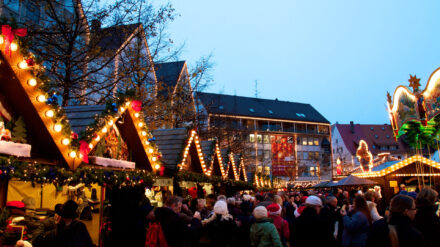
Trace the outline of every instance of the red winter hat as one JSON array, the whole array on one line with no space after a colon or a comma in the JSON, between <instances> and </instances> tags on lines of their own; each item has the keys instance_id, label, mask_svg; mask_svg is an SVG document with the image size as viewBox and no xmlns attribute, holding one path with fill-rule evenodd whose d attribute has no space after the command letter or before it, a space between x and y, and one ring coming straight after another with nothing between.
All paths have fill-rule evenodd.
<instances>
[{"instance_id":1,"label":"red winter hat","mask_svg":"<svg viewBox=\"0 0 440 247\"><path fill-rule=\"evenodd\" d=\"M267 210L269 215L280 215L281 213L281 209L280 205L277 204L277 203L273 203L268 206L267 205Z\"/></svg>"},{"instance_id":2,"label":"red winter hat","mask_svg":"<svg viewBox=\"0 0 440 247\"><path fill-rule=\"evenodd\" d=\"M307 196L303 196L301 199L301 202L304 203L305 203L305 202L308 197Z\"/></svg>"}]
</instances>

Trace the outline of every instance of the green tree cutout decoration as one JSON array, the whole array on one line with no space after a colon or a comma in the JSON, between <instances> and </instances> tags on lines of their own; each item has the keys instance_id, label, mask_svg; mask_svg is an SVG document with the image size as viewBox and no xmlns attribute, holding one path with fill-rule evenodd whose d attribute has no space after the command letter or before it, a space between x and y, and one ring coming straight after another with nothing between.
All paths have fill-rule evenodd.
<instances>
[{"instance_id":1,"label":"green tree cutout decoration","mask_svg":"<svg viewBox=\"0 0 440 247\"><path fill-rule=\"evenodd\" d=\"M24 121L22 117L20 116L15 123L15 125L13 129L12 130L12 140L13 142L22 143L27 143L27 135L26 126Z\"/></svg>"}]
</instances>

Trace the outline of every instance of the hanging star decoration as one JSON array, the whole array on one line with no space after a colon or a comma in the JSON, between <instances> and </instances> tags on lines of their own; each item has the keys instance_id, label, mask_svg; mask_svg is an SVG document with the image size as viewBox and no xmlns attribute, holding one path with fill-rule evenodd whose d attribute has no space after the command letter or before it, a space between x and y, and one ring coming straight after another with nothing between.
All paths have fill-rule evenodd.
<instances>
[{"instance_id":1,"label":"hanging star decoration","mask_svg":"<svg viewBox=\"0 0 440 247\"><path fill-rule=\"evenodd\" d=\"M419 91L419 87L421 86L419 82L420 80L420 78L417 78L416 75L412 76L413 75L410 75L410 79L408 80L410 83L409 87L413 88L414 93L415 92Z\"/></svg>"}]
</instances>

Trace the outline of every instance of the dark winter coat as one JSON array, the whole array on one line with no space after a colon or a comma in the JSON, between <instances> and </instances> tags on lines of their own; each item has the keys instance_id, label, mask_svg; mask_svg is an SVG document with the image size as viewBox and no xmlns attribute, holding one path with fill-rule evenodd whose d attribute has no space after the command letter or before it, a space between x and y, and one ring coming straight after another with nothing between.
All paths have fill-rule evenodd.
<instances>
[{"instance_id":1,"label":"dark winter coat","mask_svg":"<svg viewBox=\"0 0 440 247\"><path fill-rule=\"evenodd\" d=\"M62 220L54 230L47 232L41 236L33 242L33 246L36 247L42 246L47 247L92 247L93 243L86 227L84 223L77 220L73 220L70 224L66 226Z\"/></svg>"},{"instance_id":2,"label":"dark winter coat","mask_svg":"<svg viewBox=\"0 0 440 247\"><path fill-rule=\"evenodd\" d=\"M242 246L242 247L246 246L250 246L250 229L252 225L255 221L255 218L251 215L242 213L242 214L237 217L238 222L239 220L240 226L237 232L237 240L238 246Z\"/></svg>"},{"instance_id":3,"label":"dark winter coat","mask_svg":"<svg viewBox=\"0 0 440 247\"><path fill-rule=\"evenodd\" d=\"M328 226L316 212L316 210L312 208L306 207L300 216L296 220L294 230L293 242L293 246L324 246L329 247L336 246L336 241L333 236L331 230Z\"/></svg>"},{"instance_id":4,"label":"dark winter coat","mask_svg":"<svg viewBox=\"0 0 440 247\"><path fill-rule=\"evenodd\" d=\"M251 246L254 247L282 247L282 244L277 231L274 225L272 224L271 219L257 219L255 223L251 226L250 232Z\"/></svg>"},{"instance_id":5,"label":"dark winter coat","mask_svg":"<svg viewBox=\"0 0 440 247\"><path fill-rule=\"evenodd\" d=\"M366 216L361 212L355 212L351 217L347 215L343 217L343 224L344 228L342 238L342 247L362 247L366 246L366 241L369 233L370 225Z\"/></svg>"},{"instance_id":6,"label":"dark winter coat","mask_svg":"<svg viewBox=\"0 0 440 247\"><path fill-rule=\"evenodd\" d=\"M436 213L437 208L433 205L425 205L423 206L419 206L415 217L414 224L415 228L419 230L422 234L426 242L426 247L435 247L440 246L440 220Z\"/></svg>"},{"instance_id":7,"label":"dark winter coat","mask_svg":"<svg viewBox=\"0 0 440 247\"><path fill-rule=\"evenodd\" d=\"M335 225L341 217L340 218L340 214L336 209L336 208L328 204L326 204L321 210L320 215L319 215L322 219L327 225L327 228L328 226L333 234L335 230Z\"/></svg>"},{"instance_id":8,"label":"dark winter coat","mask_svg":"<svg viewBox=\"0 0 440 247\"><path fill-rule=\"evenodd\" d=\"M236 234L238 228L234 220L231 215L228 216L214 215L213 220L209 219L207 220L209 221L205 226L207 230L209 239L211 240L210 246L216 247L237 246L237 241Z\"/></svg>"},{"instance_id":9,"label":"dark winter coat","mask_svg":"<svg viewBox=\"0 0 440 247\"><path fill-rule=\"evenodd\" d=\"M368 236L366 244L367 247L391 247L390 242L389 234L389 230L386 217L378 220L373 223Z\"/></svg>"},{"instance_id":10,"label":"dark winter coat","mask_svg":"<svg viewBox=\"0 0 440 247\"><path fill-rule=\"evenodd\" d=\"M167 242L170 247L180 247L184 246L185 240L186 238L192 242L196 242L198 241L201 224L200 220L195 218L191 219L191 223L189 227L184 221L185 220L181 217L171 209L166 207L162 207L156 209L154 213L156 218L160 223Z\"/></svg>"},{"instance_id":11,"label":"dark winter coat","mask_svg":"<svg viewBox=\"0 0 440 247\"><path fill-rule=\"evenodd\" d=\"M392 214L390 217L389 225L394 225L396 229L399 241L399 247L415 247L413 246L423 247L425 246L425 242L423 237L421 233L415 228L412 226L411 221L408 217L401 214Z\"/></svg>"}]
</instances>

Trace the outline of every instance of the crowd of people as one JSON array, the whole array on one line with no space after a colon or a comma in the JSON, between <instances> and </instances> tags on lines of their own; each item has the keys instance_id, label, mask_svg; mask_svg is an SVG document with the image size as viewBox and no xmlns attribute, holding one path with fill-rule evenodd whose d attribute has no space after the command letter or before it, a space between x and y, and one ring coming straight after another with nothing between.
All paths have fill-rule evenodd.
<instances>
[{"instance_id":1,"label":"crowd of people","mask_svg":"<svg viewBox=\"0 0 440 247\"><path fill-rule=\"evenodd\" d=\"M205 198L184 199L177 196L168 196L162 207L155 208L151 206L143 207L146 211L142 220L146 220L145 242L139 245L148 247L159 246L179 247L194 246L232 247L236 246L243 247L249 246L256 247L274 246L279 247L293 246L368 247L401 247L412 246L431 247L440 246L440 221L438 211L438 193L430 188L424 188L418 192L407 192L404 188L388 202L383 199L379 188L375 190L359 191L345 191L338 189L331 191L309 191L266 193L238 193L232 197L209 195ZM16 246L93 246L90 236L84 224L77 219L77 203L68 200L65 204L56 206L54 215L36 225L34 229L28 228L32 233L32 238L28 241L19 241Z\"/></svg>"},{"instance_id":2,"label":"crowd of people","mask_svg":"<svg viewBox=\"0 0 440 247\"><path fill-rule=\"evenodd\" d=\"M360 191L344 191L340 189L333 191L313 191L268 193L251 195L243 194L228 198L222 195L216 196L210 195L205 199L197 199L187 200L174 196L167 198L164 206L151 211L150 216L151 221L158 226L147 232L147 246L166 246L157 244L161 242L173 247L188 246L241 246L263 247L268 246L284 247L289 246L322 246L367 247L385 246L389 247L422 246L431 247L440 245L440 222L437 203L439 193L429 188L424 188L418 193L407 193L404 189L388 203L381 197L380 190Z\"/></svg>"}]
</instances>

